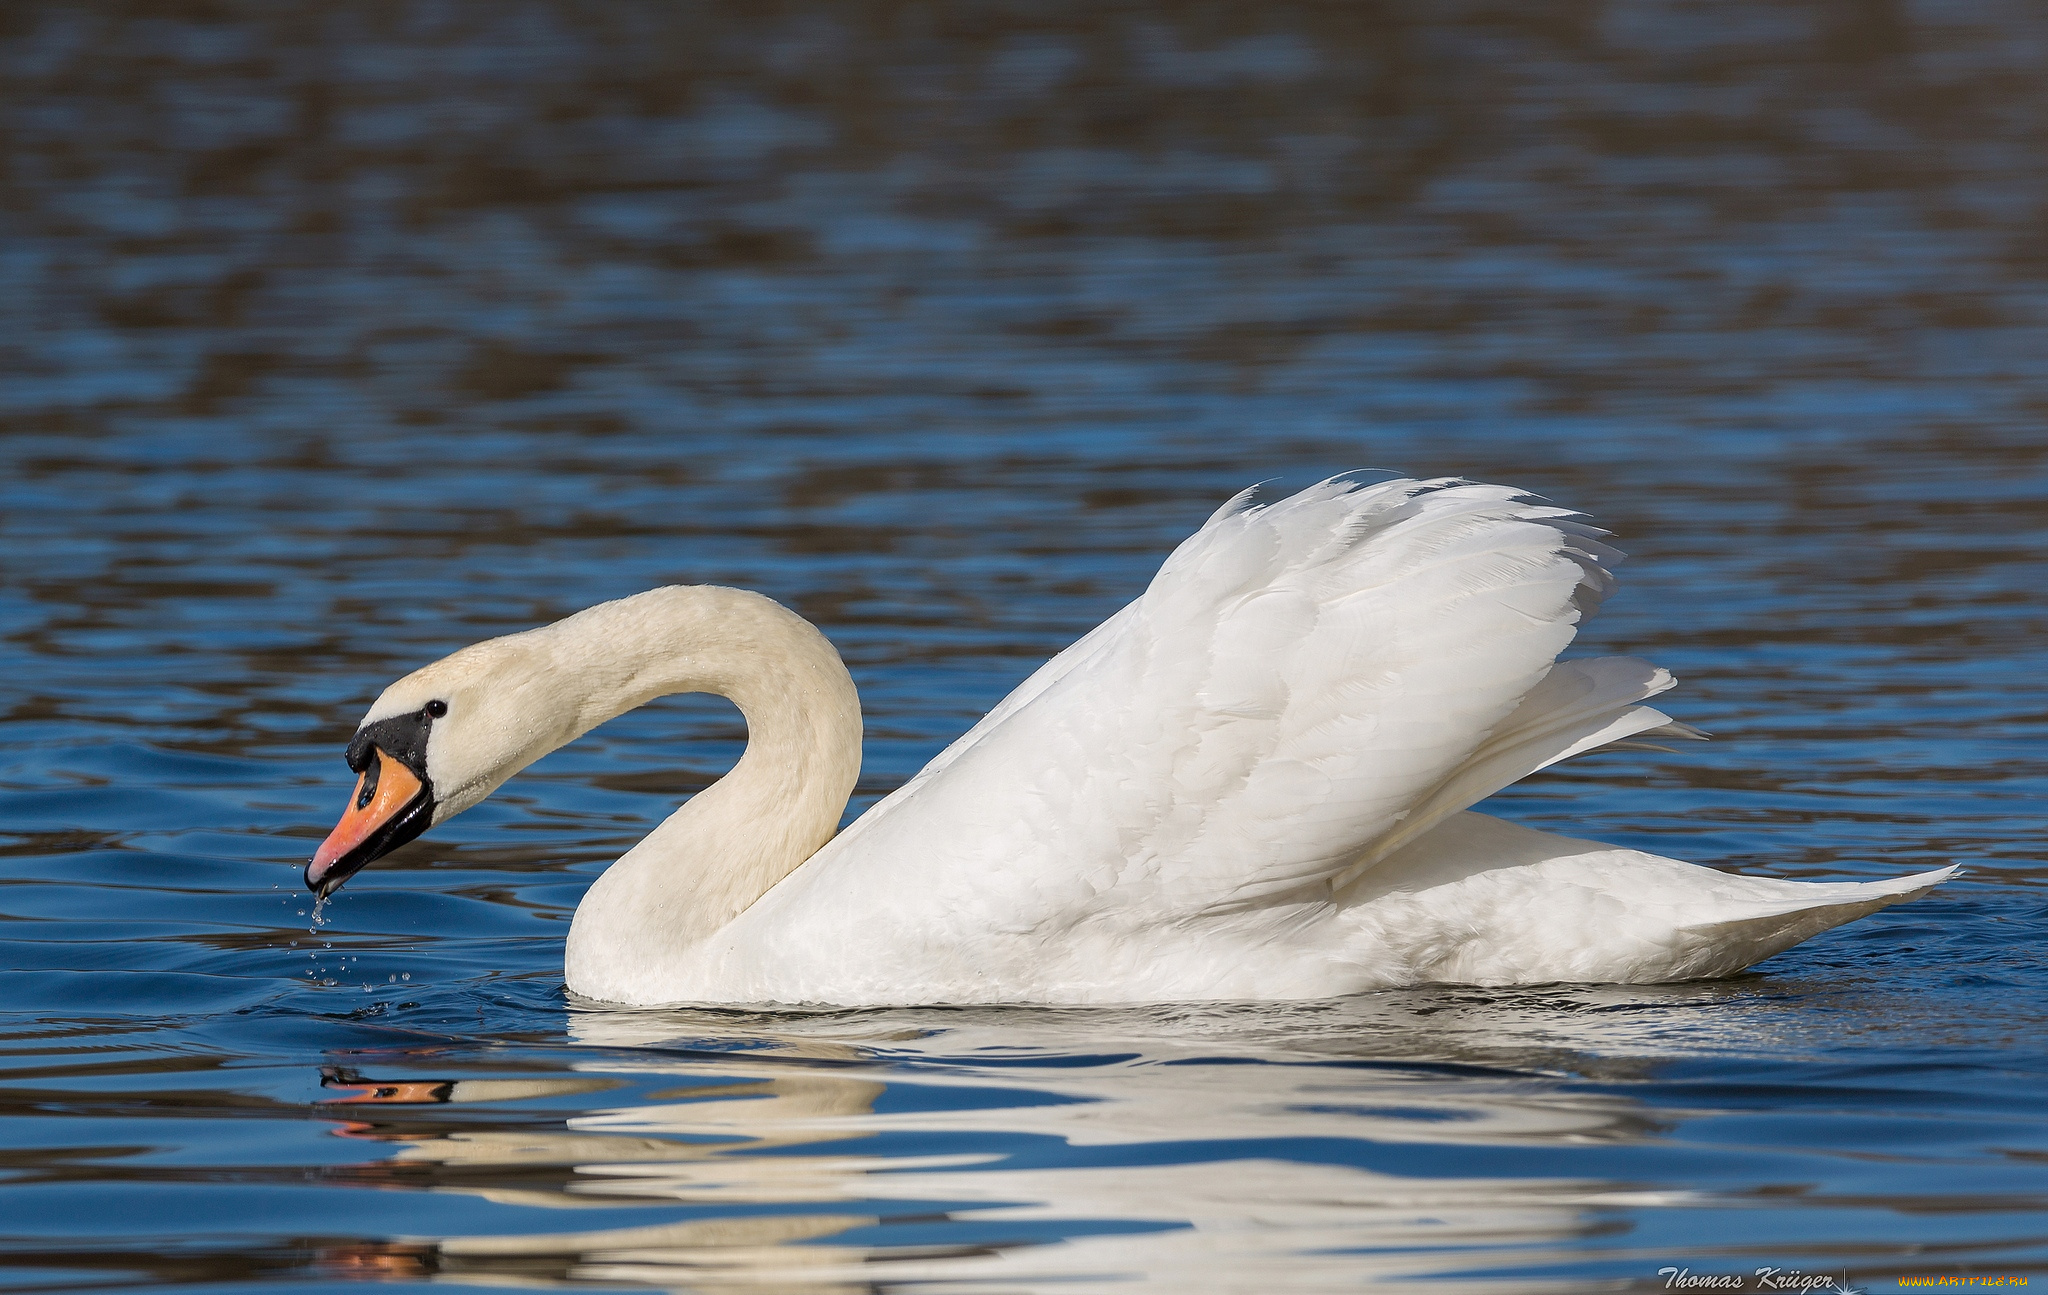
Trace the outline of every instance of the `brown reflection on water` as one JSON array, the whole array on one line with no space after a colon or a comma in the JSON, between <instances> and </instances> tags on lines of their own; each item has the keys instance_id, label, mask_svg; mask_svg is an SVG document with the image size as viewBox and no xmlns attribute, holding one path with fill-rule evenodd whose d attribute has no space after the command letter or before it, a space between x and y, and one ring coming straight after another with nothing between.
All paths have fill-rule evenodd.
<instances>
[{"instance_id":1,"label":"brown reflection on water","mask_svg":"<svg viewBox=\"0 0 2048 1295\"><path fill-rule=\"evenodd\" d=\"M1533 6L1373 4L941 11L917 4L740 7L559 3L534 5L11 5L0 99L11 121L0 198L33 247L12 296L13 425L89 432L122 417L261 418L282 434L276 466L337 465L363 428L430 441L493 422L548 429L568 446L667 421L648 397L679 397L706 413L756 401L759 424L843 428L847 411L791 407L788 396L926 394L958 425L1050 413L1062 366L1084 357L1146 364L1167 390L1242 391L1330 381L1346 338L1386 338L1410 357L1373 403L1443 405L1417 381L1483 382L1537 421L1661 401L2007 367L2040 317L2043 90L2025 53L2039 16L2017 6L1925 13L1890 4Z\"/></svg>"}]
</instances>

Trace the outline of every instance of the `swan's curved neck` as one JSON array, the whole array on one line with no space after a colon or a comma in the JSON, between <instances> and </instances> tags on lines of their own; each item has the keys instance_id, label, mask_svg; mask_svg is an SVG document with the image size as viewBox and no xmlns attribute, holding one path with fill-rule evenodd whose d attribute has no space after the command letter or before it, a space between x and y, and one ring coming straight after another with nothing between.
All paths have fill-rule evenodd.
<instances>
[{"instance_id":1,"label":"swan's curved neck","mask_svg":"<svg viewBox=\"0 0 2048 1295\"><path fill-rule=\"evenodd\" d=\"M731 699L747 721L748 743L741 760L722 779L694 797L605 872L586 894L573 920L566 955L569 985L598 998L625 973L644 978L650 966L672 960L731 921L832 837L859 773L862 731L860 709L852 680L831 643L805 620L763 596L742 590L702 586L661 589L588 610L537 633L560 635L555 653L576 677L577 732L664 694L712 692Z\"/></svg>"}]
</instances>

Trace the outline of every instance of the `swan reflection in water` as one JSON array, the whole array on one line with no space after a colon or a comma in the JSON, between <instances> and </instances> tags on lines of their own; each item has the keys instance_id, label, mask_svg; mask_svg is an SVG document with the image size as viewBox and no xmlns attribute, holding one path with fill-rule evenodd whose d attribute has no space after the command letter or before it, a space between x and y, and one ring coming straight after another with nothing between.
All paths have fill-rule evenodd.
<instances>
[{"instance_id":1,"label":"swan reflection in water","mask_svg":"<svg viewBox=\"0 0 2048 1295\"><path fill-rule=\"evenodd\" d=\"M1648 1043L1667 1009L1711 999L1753 1050L1761 1023L1739 984L1526 991L1440 991L1293 1007L1103 1010L892 1010L763 1016L737 1012L576 1011L570 1029L591 1055L567 1060L569 1073L479 1078L328 1071L329 1111L345 1136L387 1143L390 1157L361 1171L386 1186L471 1194L502 1205L576 1211L674 1205L691 1215L645 1225L407 1239L340 1247L326 1257L329 1272L504 1284L638 1284L699 1290L866 1291L896 1283L1057 1281L1079 1291L1146 1280L1166 1286L1276 1289L1363 1278L1424 1280L1481 1266L1523 1270L1582 1257L1586 1239L1624 1227L1615 1210L1676 1199L1553 1171L1543 1150L1659 1137L1674 1114L1574 1082L1567 1073L1626 1082L1652 1064L1573 1051L1570 1036ZM1527 1176L1459 1176L1474 1147L1530 1149ZM611 1107L560 1100L628 1088ZM527 1112L490 1119L491 1103L528 1102ZM530 1110L534 1098L579 1111L564 1118Z\"/></svg>"}]
</instances>

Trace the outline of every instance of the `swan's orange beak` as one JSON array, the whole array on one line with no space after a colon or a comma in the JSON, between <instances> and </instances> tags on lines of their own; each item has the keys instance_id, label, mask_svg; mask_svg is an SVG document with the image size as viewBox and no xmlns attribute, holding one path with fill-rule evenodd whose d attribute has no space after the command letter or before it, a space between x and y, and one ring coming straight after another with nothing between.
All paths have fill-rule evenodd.
<instances>
[{"instance_id":1,"label":"swan's orange beak","mask_svg":"<svg viewBox=\"0 0 2048 1295\"><path fill-rule=\"evenodd\" d=\"M373 745L348 809L309 862L305 872L306 885L324 899L360 868L419 835L431 823L433 805L427 786L407 765Z\"/></svg>"}]
</instances>

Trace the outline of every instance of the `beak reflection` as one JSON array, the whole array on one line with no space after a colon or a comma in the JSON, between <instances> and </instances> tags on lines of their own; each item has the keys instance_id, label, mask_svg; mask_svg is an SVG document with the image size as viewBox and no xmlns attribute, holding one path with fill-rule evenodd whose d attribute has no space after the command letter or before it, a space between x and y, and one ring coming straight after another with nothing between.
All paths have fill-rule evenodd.
<instances>
[{"instance_id":1,"label":"beak reflection","mask_svg":"<svg viewBox=\"0 0 2048 1295\"><path fill-rule=\"evenodd\" d=\"M320 1098L320 1105L408 1105L463 1104L525 1100L540 1097L578 1095L621 1087L625 1080L608 1076L500 1078L446 1078L376 1079L349 1067L328 1066L321 1069L321 1088L347 1094Z\"/></svg>"},{"instance_id":2,"label":"beak reflection","mask_svg":"<svg viewBox=\"0 0 2048 1295\"><path fill-rule=\"evenodd\" d=\"M350 875L421 834L432 821L433 799L430 786L408 766L379 747L371 746L349 807L304 870L306 885L323 899L335 892Z\"/></svg>"}]
</instances>

